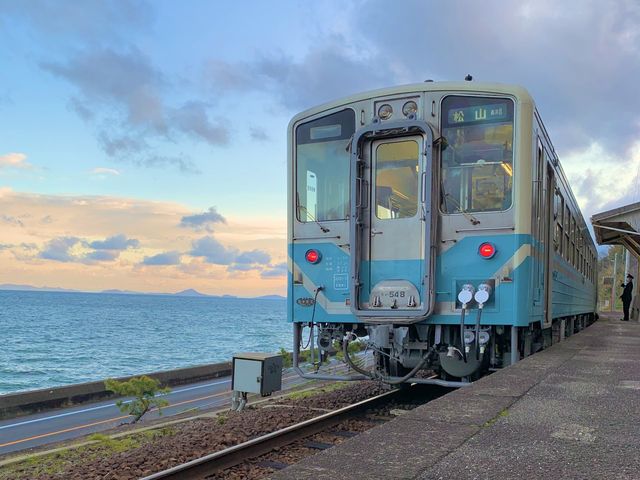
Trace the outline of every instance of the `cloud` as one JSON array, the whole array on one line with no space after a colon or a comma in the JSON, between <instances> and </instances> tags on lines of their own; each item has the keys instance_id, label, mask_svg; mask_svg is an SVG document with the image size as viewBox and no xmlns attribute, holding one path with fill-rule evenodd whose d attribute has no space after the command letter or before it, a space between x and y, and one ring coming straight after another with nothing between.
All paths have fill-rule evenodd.
<instances>
[{"instance_id":1,"label":"cloud","mask_svg":"<svg viewBox=\"0 0 640 480\"><path fill-rule=\"evenodd\" d=\"M197 139L203 140L212 145L226 145L229 140L229 133L226 127L222 123L213 124L208 117L206 110L207 106L204 102L189 101L179 108L172 110L169 115L170 121L180 131Z\"/></svg>"},{"instance_id":2,"label":"cloud","mask_svg":"<svg viewBox=\"0 0 640 480\"><path fill-rule=\"evenodd\" d=\"M388 9L384 0L368 0L360 9L352 31L379 56L381 63L368 66L382 68L397 81L419 81L425 78L461 80L466 73L472 73L475 80L522 84L530 90L558 149L563 153L597 139L608 150L624 151L640 132L638 108L629 108L629 102L638 97L634 80L640 73L640 3L631 1L613 2L603 9L601 3L594 0L557 2L542 0L522 2L512 8L505 8L501 0L489 0L481 2L438 2L434 4L415 0L404 1L403 8ZM452 32L451 25L455 25L461 35ZM415 52L423 52L418 62ZM594 58L598 59L598 67L594 69ZM434 49L445 41L446 47ZM402 28L384 28L390 25ZM487 28L488 24L500 28Z\"/></svg>"},{"instance_id":3,"label":"cloud","mask_svg":"<svg viewBox=\"0 0 640 480\"><path fill-rule=\"evenodd\" d=\"M261 142L264 142L269 140L269 136L267 134L262 128L256 127L250 127L250 136L253 140Z\"/></svg>"},{"instance_id":4,"label":"cloud","mask_svg":"<svg viewBox=\"0 0 640 480\"><path fill-rule=\"evenodd\" d=\"M151 256L145 257L142 263L144 265L156 266L163 265L179 265L181 262L181 256L180 252L175 251L171 251L158 254Z\"/></svg>"},{"instance_id":5,"label":"cloud","mask_svg":"<svg viewBox=\"0 0 640 480\"><path fill-rule=\"evenodd\" d=\"M139 154L141 152L150 147L145 140L134 136L123 134L110 134L105 131L101 131L98 136L98 140L103 150L111 157L121 157Z\"/></svg>"},{"instance_id":6,"label":"cloud","mask_svg":"<svg viewBox=\"0 0 640 480\"><path fill-rule=\"evenodd\" d=\"M622 154L640 135L640 109L636 108L637 91L634 79L640 78L640 3L632 1L610 2L605 9L597 0L570 0L560 3L549 0L525 1L506 9L501 0L432 2L406 0L400 8L389 8L386 0L364 0L356 7L346 6L337 24L322 29L311 42L280 52L265 48L248 60L230 61L212 58L205 67L205 75L216 93L241 96L251 91L275 99L285 108L298 110L364 90L426 80L462 80L467 72L473 74L475 81L521 84L529 89L561 156L597 140L607 150Z\"/></svg>"},{"instance_id":7,"label":"cloud","mask_svg":"<svg viewBox=\"0 0 640 480\"><path fill-rule=\"evenodd\" d=\"M595 142L582 150L573 152L563 158L562 163L573 191L586 219L596 213L635 202L640 200L640 140L630 147L620 156L606 150L602 144Z\"/></svg>"},{"instance_id":8,"label":"cloud","mask_svg":"<svg viewBox=\"0 0 640 480\"><path fill-rule=\"evenodd\" d=\"M43 259L61 262L72 262L77 261L77 257L69 252L70 250L81 242L81 239L74 237L59 237L51 240L46 244L44 249L40 252L39 257Z\"/></svg>"},{"instance_id":9,"label":"cloud","mask_svg":"<svg viewBox=\"0 0 640 480\"><path fill-rule=\"evenodd\" d=\"M28 169L32 168L32 165L26 162L27 155L23 153L12 152L0 156L0 169L5 168Z\"/></svg>"},{"instance_id":10,"label":"cloud","mask_svg":"<svg viewBox=\"0 0 640 480\"><path fill-rule=\"evenodd\" d=\"M196 257L204 257L207 263L222 265L229 265L233 263L239 252L236 249L224 247L218 240L211 236L206 236L193 241L193 247L189 254Z\"/></svg>"},{"instance_id":11,"label":"cloud","mask_svg":"<svg viewBox=\"0 0 640 480\"><path fill-rule=\"evenodd\" d=\"M2 214L0 214L0 222L11 225L22 227L24 227L24 223L18 218L13 216Z\"/></svg>"},{"instance_id":12,"label":"cloud","mask_svg":"<svg viewBox=\"0 0 640 480\"><path fill-rule=\"evenodd\" d=\"M87 261L91 262L94 261L98 262L107 261L111 261L115 260L119 257L120 251L100 250L97 251L91 252L83 256L83 261Z\"/></svg>"},{"instance_id":13,"label":"cloud","mask_svg":"<svg viewBox=\"0 0 640 480\"><path fill-rule=\"evenodd\" d=\"M155 14L150 3L142 0L84 0L81 9L76 2L68 1L64 2L45 0L31 0L27 2L0 2L0 16L11 15L18 19L26 20L27 25L47 39L47 46L60 37L81 40L84 44L102 40L122 41L120 34L143 30L150 26Z\"/></svg>"},{"instance_id":14,"label":"cloud","mask_svg":"<svg viewBox=\"0 0 640 480\"><path fill-rule=\"evenodd\" d=\"M275 264L285 258L286 223L281 217L269 218L262 215L248 218L235 217L226 224L219 222L215 224L223 239L180 227L181 219L193 215L189 208L180 204L110 196L77 196L43 195L15 191L0 186L0 214L23 221L26 228L10 227L0 222L2 250L0 254L0 283L45 284L77 289L97 291L112 288L144 291L171 292L191 288L212 294L259 295L273 293L274 286L280 294L286 286L260 280L260 273L271 266L255 263L239 263L235 261L265 261L268 254ZM164 267L153 266L161 263L168 264ZM190 256L191 251L202 256Z\"/></svg>"},{"instance_id":15,"label":"cloud","mask_svg":"<svg viewBox=\"0 0 640 480\"><path fill-rule=\"evenodd\" d=\"M119 176L121 172L117 170L112 168L99 167L95 167L97 168L92 169L90 173L96 175L101 175L103 176L108 175Z\"/></svg>"},{"instance_id":16,"label":"cloud","mask_svg":"<svg viewBox=\"0 0 640 480\"><path fill-rule=\"evenodd\" d=\"M90 122L94 120L96 116L94 111L88 103L77 98L73 97L69 101L69 109L77 114L80 118L86 122Z\"/></svg>"},{"instance_id":17,"label":"cloud","mask_svg":"<svg viewBox=\"0 0 640 480\"><path fill-rule=\"evenodd\" d=\"M191 228L197 231L203 229L212 232L212 224L221 223L226 224L226 219L221 214L217 212L216 207L212 206L207 211L203 213L185 216L181 218L180 226L184 228Z\"/></svg>"},{"instance_id":18,"label":"cloud","mask_svg":"<svg viewBox=\"0 0 640 480\"><path fill-rule=\"evenodd\" d=\"M229 92L268 91L275 95L286 108L296 109L307 108L316 104L367 89L380 87L393 81L385 70L387 65L378 65L376 61L359 55L349 53L344 47L345 39L340 36L330 36L322 40L322 47L312 49L300 60L284 55L266 55L250 63L233 63L216 60L208 63L206 70L213 87L218 91Z\"/></svg>"},{"instance_id":19,"label":"cloud","mask_svg":"<svg viewBox=\"0 0 640 480\"><path fill-rule=\"evenodd\" d=\"M192 245L192 249L188 254L194 257L204 257L205 263L220 265L227 265L227 272L242 271L249 271L254 270L261 271L264 269L264 265L268 265L271 260L271 255L262 250L256 249L249 251L241 251L236 248L227 248L212 236L206 236L194 241Z\"/></svg>"},{"instance_id":20,"label":"cloud","mask_svg":"<svg viewBox=\"0 0 640 480\"><path fill-rule=\"evenodd\" d=\"M138 166L155 167L177 167L182 173L197 174L201 173L200 169L198 169L190 159L175 156L163 155L150 155L143 158L132 161Z\"/></svg>"},{"instance_id":21,"label":"cloud","mask_svg":"<svg viewBox=\"0 0 640 480\"><path fill-rule=\"evenodd\" d=\"M107 155L120 161L126 161L135 165L145 167L177 167L181 172L188 173L200 173L199 169L196 167L190 159L172 156L147 153L152 150L151 145L141 136L135 136L119 133L110 133L103 131L98 134L98 142Z\"/></svg>"},{"instance_id":22,"label":"cloud","mask_svg":"<svg viewBox=\"0 0 640 480\"><path fill-rule=\"evenodd\" d=\"M250 251L244 252L240 254L236 257L235 262L239 264L256 264L265 265L269 264L271 260L271 256L266 252L257 249Z\"/></svg>"},{"instance_id":23,"label":"cloud","mask_svg":"<svg viewBox=\"0 0 640 480\"><path fill-rule=\"evenodd\" d=\"M98 250L125 250L129 248L137 248L140 246L140 242L136 239L131 239L127 238L124 234L118 234L114 236L109 237L104 240L97 240L89 243L88 246L91 248Z\"/></svg>"},{"instance_id":24,"label":"cloud","mask_svg":"<svg viewBox=\"0 0 640 480\"><path fill-rule=\"evenodd\" d=\"M113 105L122 109L130 125L147 129L160 133L166 132L167 128L164 116L164 107L158 91L166 81L163 75L153 67L148 57L136 48L131 47L122 52L106 48L87 50L77 55L66 63L44 62L40 64L41 68L73 84L82 96L83 102L91 102L100 105Z\"/></svg>"},{"instance_id":25,"label":"cloud","mask_svg":"<svg viewBox=\"0 0 640 480\"><path fill-rule=\"evenodd\" d=\"M37 256L41 259L50 260L66 263L88 263L117 260L121 252L130 248L135 248L139 247L139 241L135 239L128 239L124 234L119 234L102 240L88 241L79 237L71 236L56 237L48 241L42 250Z\"/></svg>"},{"instance_id":26,"label":"cloud","mask_svg":"<svg viewBox=\"0 0 640 480\"><path fill-rule=\"evenodd\" d=\"M42 69L72 84L78 91L71 101L72 109L88 122L99 116L101 121L98 134L98 141L104 152L114 159L150 167L174 166L185 172L198 171L189 158L160 154L163 144L176 142L176 137L180 135L215 146L226 145L229 140L228 128L224 124L211 122L208 111L210 106L202 101L188 100L177 106L168 105L164 92L170 88L171 83L164 73L155 67L148 56L136 47L131 46L120 50L104 47L87 49L75 55L66 62L43 61L40 65Z\"/></svg>"},{"instance_id":27,"label":"cloud","mask_svg":"<svg viewBox=\"0 0 640 480\"><path fill-rule=\"evenodd\" d=\"M280 277L285 276L288 272L288 266L286 262L284 262L272 266L269 268L264 270L261 274L261 278L269 278Z\"/></svg>"},{"instance_id":28,"label":"cloud","mask_svg":"<svg viewBox=\"0 0 640 480\"><path fill-rule=\"evenodd\" d=\"M256 269L257 268L253 265L245 264L235 264L235 263L228 266L227 269L228 272L246 272L251 271Z\"/></svg>"}]
</instances>

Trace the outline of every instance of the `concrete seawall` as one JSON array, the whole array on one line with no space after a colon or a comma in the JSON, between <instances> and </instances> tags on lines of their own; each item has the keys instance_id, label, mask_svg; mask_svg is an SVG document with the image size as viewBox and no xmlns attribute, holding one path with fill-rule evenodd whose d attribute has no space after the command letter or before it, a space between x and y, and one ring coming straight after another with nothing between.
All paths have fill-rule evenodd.
<instances>
[{"instance_id":1,"label":"concrete seawall","mask_svg":"<svg viewBox=\"0 0 640 480\"><path fill-rule=\"evenodd\" d=\"M54 409L98 401L116 397L113 393L105 390L104 381L97 381L58 387L49 388L3 395L0 395L0 420ZM231 375L231 362L215 364L209 364L173 370L145 374L160 381L162 385L171 387ZM117 378L119 380L127 380L135 376Z\"/></svg>"}]
</instances>

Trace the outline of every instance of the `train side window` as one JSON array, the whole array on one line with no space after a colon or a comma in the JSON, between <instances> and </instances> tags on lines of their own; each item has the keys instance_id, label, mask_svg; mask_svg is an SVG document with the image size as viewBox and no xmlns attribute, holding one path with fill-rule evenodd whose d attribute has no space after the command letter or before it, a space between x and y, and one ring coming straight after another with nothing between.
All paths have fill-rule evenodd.
<instances>
[{"instance_id":1,"label":"train side window","mask_svg":"<svg viewBox=\"0 0 640 480\"><path fill-rule=\"evenodd\" d=\"M570 215L570 223L571 227L570 232L570 262L575 268L577 265L577 259L576 236L576 223L574 217Z\"/></svg>"},{"instance_id":2,"label":"train side window","mask_svg":"<svg viewBox=\"0 0 640 480\"><path fill-rule=\"evenodd\" d=\"M562 245L564 236L563 233L563 200L562 196L559 191L556 190L555 202L554 209L555 225L554 240L555 249L558 254L562 255L563 253Z\"/></svg>"},{"instance_id":3,"label":"train side window","mask_svg":"<svg viewBox=\"0 0 640 480\"><path fill-rule=\"evenodd\" d=\"M563 256L565 260L570 261L570 256L569 252L570 246L570 214L569 207L565 202L564 211L564 218L563 222L564 226L564 233L565 233L563 241Z\"/></svg>"}]
</instances>

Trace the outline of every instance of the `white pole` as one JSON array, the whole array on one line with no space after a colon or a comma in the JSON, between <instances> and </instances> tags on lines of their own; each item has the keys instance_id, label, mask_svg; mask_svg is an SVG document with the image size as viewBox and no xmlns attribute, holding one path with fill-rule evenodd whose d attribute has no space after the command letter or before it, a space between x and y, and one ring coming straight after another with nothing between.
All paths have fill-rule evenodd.
<instances>
[{"instance_id":1,"label":"white pole","mask_svg":"<svg viewBox=\"0 0 640 480\"><path fill-rule=\"evenodd\" d=\"M609 311L613 312L614 310L614 305L616 300L615 291L616 293L617 271L617 253L615 253L614 256L613 283L612 281L611 303L611 310Z\"/></svg>"},{"instance_id":2,"label":"white pole","mask_svg":"<svg viewBox=\"0 0 640 480\"><path fill-rule=\"evenodd\" d=\"M625 274L624 278L626 283L626 280L627 276L630 272L629 273L630 268L630 257L629 250L627 249L625 249Z\"/></svg>"}]
</instances>

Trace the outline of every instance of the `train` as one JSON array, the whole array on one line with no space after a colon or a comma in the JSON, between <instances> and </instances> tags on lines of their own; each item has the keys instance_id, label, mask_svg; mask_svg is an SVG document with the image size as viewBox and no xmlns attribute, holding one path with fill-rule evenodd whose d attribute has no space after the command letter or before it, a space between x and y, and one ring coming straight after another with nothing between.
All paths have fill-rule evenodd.
<instances>
[{"instance_id":1,"label":"train","mask_svg":"<svg viewBox=\"0 0 640 480\"><path fill-rule=\"evenodd\" d=\"M583 329L597 319L597 250L532 96L522 86L474 82L468 78L459 82L425 82L360 93L306 110L292 118L288 127L288 319L293 325L293 364L300 375L310 378L351 380L373 378L396 386L405 383L437 383L456 386L467 384L491 371L508 366ZM340 375L300 369L300 352L307 343L321 360L339 348L352 373ZM373 364L366 367L355 359L348 346L359 339L373 352Z\"/></svg>"}]
</instances>

